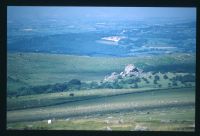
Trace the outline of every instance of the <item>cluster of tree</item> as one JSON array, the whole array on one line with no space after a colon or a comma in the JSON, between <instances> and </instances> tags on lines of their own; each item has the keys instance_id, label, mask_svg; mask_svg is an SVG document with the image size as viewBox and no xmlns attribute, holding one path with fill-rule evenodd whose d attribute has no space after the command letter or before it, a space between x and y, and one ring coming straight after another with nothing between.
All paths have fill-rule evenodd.
<instances>
[{"instance_id":1,"label":"cluster of tree","mask_svg":"<svg viewBox=\"0 0 200 136\"><path fill-rule=\"evenodd\" d=\"M47 93L60 92L74 90L79 90L98 89L103 89L107 88L114 89L131 88L138 88L138 83L141 82L141 79L145 81L148 85L149 82L148 79L144 77L140 79L139 77L130 77L132 78L120 79L116 80L113 82L95 82L97 81L89 82L81 82L81 81L77 79L73 79L68 82L61 83L57 83L52 85L50 85L32 86L19 88L17 91L13 92L10 92L9 90L8 96L12 96L27 95L36 94ZM178 81L182 82L186 86L192 86L187 82L195 82L195 76L191 74L189 74L187 75L181 76L181 75L174 77L171 79L169 79L173 82L168 84L169 87L178 85L177 82ZM155 76L151 76L151 78L154 77L154 84L158 85L158 87L162 87L162 85L160 84L158 84L158 82L160 79L161 78L157 75L153 75ZM164 79L168 79L167 75L164 75L163 77Z\"/></svg>"},{"instance_id":2,"label":"cluster of tree","mask_svg":"<svg viewBox=\"0 0 200 136\"><path fill-rule=\"evenodd\" d=\"M191 74L187 74L189 75L183 75L185 76L180 75L172 78L172 81L179 81L183 83L190 82L195 82L195 76Z\"/></svg>"},{"instance_id":3,"label":"cluster of tree","mask_svg":"<svg viewBox=\"0 0 200 136\"><path fill-rule=\"evenodd\" d=\"M189 75L183 75L185 76L179 75L178 76L171 78L173 79L169 79L173 82L172 83L168 83L169 88L170 87L174 86L178 86L178 82L177 84L178 81L185 85L185 86L190 87L193 85L189 82L195 82L195 76L191 74L187 74Z\"/></svg>"},{"instance_id":4,"label":"cluster of tree","mask_svg":"<svg viewBox=\"0 0 200 136\"><path fill-rule=\"evenodd\" d=\"M19 88L16 92L12 92L7 95L11 96L18 96L36 94L47 93L60 92L74 90L81 90L98 89L106 89L104 88L113 89L121 89L125 87L123 86L127 84L131 87L129 88L138 88L138 82L141 82L141 79L137 77L135 78L131 78L123 80L117 80L113 82L95 82L97 81L89 82L81 82L81 81L77 79L73 79L68 82L52 84L53 85L45 85L35 86L23 87ZM144 80L148 83L147 79L142 79Z\"/></svg>"},{"instance_id":5,"label":"cluster of tree","mask_svg":"<svg viewBox=\"0 0 200 136\"><path fill-rule=\"evenodd\" d=\"M76 79L73 79L68 82L61 83L57 83L52 85L48 85L34 86L26 87L22 87L17 90L17 94L15 91L15 94L7 94L10 95L26 95L35 94L46 93L61 92L69 90L80 90L81 86L81 84L82 84L80 80Z\"/></svg>"}]
</instances>

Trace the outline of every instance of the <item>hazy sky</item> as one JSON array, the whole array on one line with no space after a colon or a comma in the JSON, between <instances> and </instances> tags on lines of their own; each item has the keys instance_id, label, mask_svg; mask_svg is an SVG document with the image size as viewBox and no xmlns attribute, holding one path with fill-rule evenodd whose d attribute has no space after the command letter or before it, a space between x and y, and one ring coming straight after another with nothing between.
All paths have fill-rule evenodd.
<instances>
[{"instance_id":1,"label":"hazy sky","mask_svg":"<svg viewBox=\"0 0 200 136\"><path fill-rule=\"evenodd\" d=\"M88 18L123 18L142 18L161 17L174 17L183 18L196 19L196 8L182 8L184 7L179 8L175 8L175 7L171 8L167 7L168 8L156 7L30 7L23 7L9 6L8 9L8 17L15 18L27 17L31 18L44 17L49 17L70 18L77 18L75 17L83 18L81 17Z\"/></svg>"}]
</instances>

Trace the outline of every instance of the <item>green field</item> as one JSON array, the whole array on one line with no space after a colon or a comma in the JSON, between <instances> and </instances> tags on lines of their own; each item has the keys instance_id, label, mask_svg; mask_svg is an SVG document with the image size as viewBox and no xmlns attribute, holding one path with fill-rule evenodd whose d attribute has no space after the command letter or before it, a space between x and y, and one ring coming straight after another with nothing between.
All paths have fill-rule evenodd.
<instances>
[{"instance_id":1,"label":"green field","mask_svg":"<svg viewBox=\"0 0 200 136\"><path fill-rule=\"evenodd\" d=\"M98 81L103 79L107 75L113 72L119 72L124 69L125 65L130 64L134 64L145 71L153 70L154 71L159 71L171 69L176 71L180 69L182 70L186 70L190 72L195 70L195 54L175 54L156 56L144 56L119 58L115 57L100 57L78 56L73 56L57 54L28 53L8 53L7 73L8 73L8 91L14 91L19 88L23 86L33 86L50 84L61 83L68 81L72 79L78 79L82 81Z\"/></svg>"},{"instance_id":2,"label":"green field","mask_svg":"<svg viewBox=\"0 0 200 136\"><path fill-rule=\"evenodd\" d=\"M126 94L115 95L98 98L95 97L88 100L69 102L61 104L44 107L43 106L32 108L20 110L8 111L7 114L8 129L27 129L28 126L33 126L28 129L31 129L47 129L64 129L68 130L73 128L77 130L85 129L104 130L107 126L114 130L120 130L118 129L127 130L132 130L136 129L136 125L142 126L149 130L167 130L172 131L179 130L183 131L186 130L193 131L195 127L189 127L194 125L195 113L194 115L195 107L195 93L194 88L183 88L181 89L175 89L167 90L167 89L151 91L135 92L133 89L132 93ZM47 103L55 98L62 97L57 94L50 94L56 96L48 98ZM54 120L52 124L48 125L47 122L48 118ZM31 96L22 96L25 98L19 98L22 100ZM32 96L32 99L38 99L37 96ZM95 129L93 125L97 125Z\"/></svg>"},{"instance_id":3,"label":"green field","mask_svg":"<svg viewBox=\"0 0 200 136\"><path fill-rule=\"evenodd\" d=\"M187 85L177 80L177 85L169 87L169 83L173 78L190 74L194 75L195 59L195 54L172 54L160 56L152 56L130 57L123 58L78 56L35 53L8 53L8 80L7 85L8 89L8 93L17 91L21 87L25 87L45 85L68 82L73 79L78 79L82 82L89 82L94 81L101 82L105 76L113 72L121 72L127 64L133 64L147 72L152 71L157 71L155 75L150 74L152 77L159 76L158 84L154 84L152 79L148 77L149 83L142 80L138 84L138 88L129 88L133 83L123 83L126 81L121 79L117 82L124 87L120 89L111 89L107 88L79 90L64 90L63 92L47 93L21 96L9 95L7 98L7 129L42 129L65 130L121 130L138 131L142 130L147 131L194 131L195 127L195 82L187 82ZM52 120L52 124L48 124L47 120ZM72 92L75 96L69 96ZM168 78L164 79L165 74Z\"/></svg>"}]
</instances>

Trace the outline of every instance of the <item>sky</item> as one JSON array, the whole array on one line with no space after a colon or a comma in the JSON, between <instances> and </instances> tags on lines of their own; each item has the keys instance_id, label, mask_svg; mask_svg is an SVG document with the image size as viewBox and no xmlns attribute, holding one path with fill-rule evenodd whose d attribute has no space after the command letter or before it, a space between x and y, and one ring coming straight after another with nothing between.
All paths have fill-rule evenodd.
<instances>
[{"instance_id":1,"label":"sky","mask_svg":"<svg viewBox=\"0 0 200 136\"><path fill-rule=\"evenodd\" d=\"M24 6L9 6L8 9L8 18L20 18L18 19L25 18L43 18L47 17L64 18L105 18L103 19L112 18L119 18L123 19L130 18L155 18L159 17L164 18L172 17L177 18L196 19L196 8L188 8L180 7L182 8L168 7L42 7L36 6L38 7Z\"/></svg>"}]
</instances>

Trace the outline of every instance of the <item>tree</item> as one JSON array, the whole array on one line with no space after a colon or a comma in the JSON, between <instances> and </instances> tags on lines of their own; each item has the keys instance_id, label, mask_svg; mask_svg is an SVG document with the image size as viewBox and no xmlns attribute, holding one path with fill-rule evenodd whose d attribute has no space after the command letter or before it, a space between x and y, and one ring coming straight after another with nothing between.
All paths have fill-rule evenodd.
<instances>
[{"instance_id":1,"label":"tree","mask_svg":"<svg viewBox=\"0 0 200 136\"><path fill-rule=\"evenodd\" d=\"M77 79L73 79L69 81L68 84L79 85L81 85L81 81Z\"/></svg>"},{"instance_id":2,"label":"tree","mask_svg":"<svg viewBox=\"0 0 200 136\"><path fill-rule=\"evenodd\" d=\"M80 90L81 88L81 81L77 79L73 79L68 82L68 86L69 90Z\"/></svg>"},{"instance_id":3,"label":"tree","mask_svg":"<svg viewBox=\"0 0 200 136\"><path fill-rule=\"evenodd\" d=\"M160 78L157 74L154 79L156 80L160 80Z\"/></svg>"},{"instance_id":4,"label":"tree","mask_svg":"<svg viewBox=\"0 0 200 136\"><path fill-rule=\"evenodd\" d=\"M164 79L168 79L168 76L166 75L163 76Z\"/></svg>"},{"instance_id":5,"label":"tree","mask_svg":"<svg viewBox=\"0 0 200 136\"><path fill-rule=\"evenodd\" d=\"M195 82L195 76L193 75L188 74L190 75L185 75L183 76L181 81L184 82Z\"/></svg>"},{"instance_id":6,"label":"tree","mask_svg":"<svg viewBox=\"0 0 200 136\"><path fill-rule=\"evenodd\" d=\"M146 83L147 79L146 78L142 77L142 78Z\"/></svg>"},{"instance_id":7,"label":"tree","mask_svg":"<svg viewBox=\"0 0 200 136\"><path fill-rule=\"evenodd\" d=\"M55 91L58 92L64 91L64 90L68 88L67 84L57 84L59 83L56 84L52 86L52 89L55 93Z\"/></svg>"}]
</instances>

